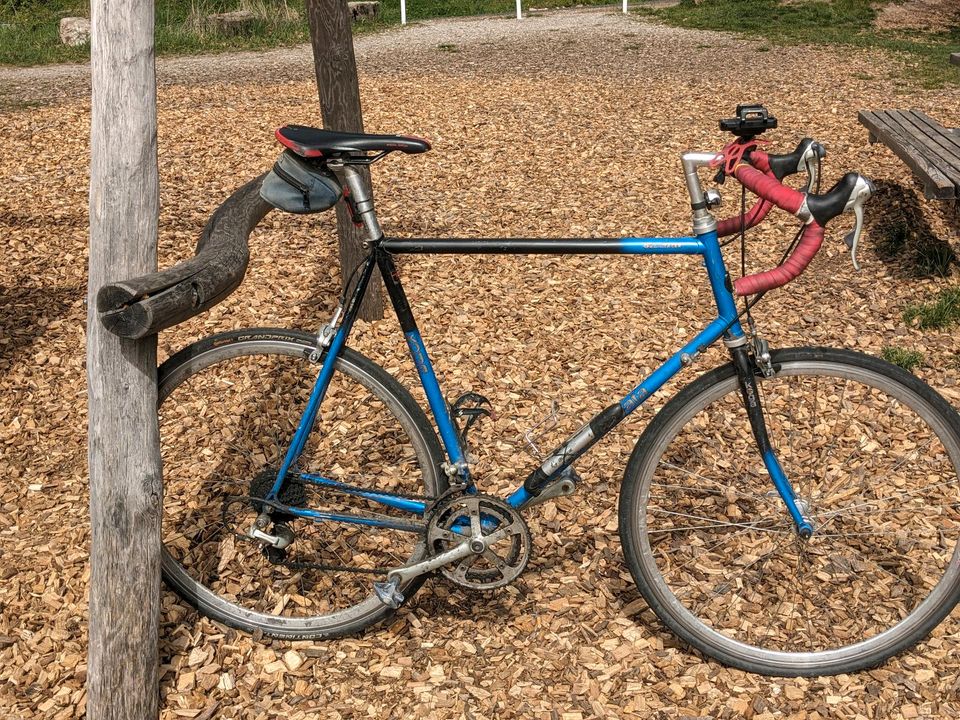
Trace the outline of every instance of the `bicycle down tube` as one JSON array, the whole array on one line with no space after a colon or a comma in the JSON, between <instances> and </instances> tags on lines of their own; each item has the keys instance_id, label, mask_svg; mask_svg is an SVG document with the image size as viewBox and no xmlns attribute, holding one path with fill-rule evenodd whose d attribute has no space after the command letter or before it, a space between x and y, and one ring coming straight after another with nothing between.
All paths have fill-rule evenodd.
<instances>
[{"instance_id":1,"label":"bicycle down tube","mask_svg":"<svg viewBox=\"0 0 960 720\"><path fill-rule=\"evenodd\" d=\"M717 317L618 402L601 411L543 461L506 500L517 509L529 504L568 467L709 346L723 337L736 356L746 344L715 229L695 236L674 238L655 237L543 239L500 238L422 239L384 239L373 244L338 330L324 353L322 366L301 421L268 499L275 500L288 471L293 467L307 439L331 378L339 351L344 347L376 265L380 269L411 354L453 472L472 489L473 484L456 429L392 258L394 254L589 254L702 255L717 308ZM749 416L757 431L759 455L796 525L803 532L808 526L795 501L794 493L766 437L761 409L755 404L752 411L748 403ZM429 503L370 491L359 492L344 483L312 474L301 474L304 481L353 494L401 511L423 516ZM308 511L291 507L285 511L308 518L377 525L378 521L366 517L334 514L320 518ZM743 379L756 394L752 378Z\"/></svg>"}]
</instances>

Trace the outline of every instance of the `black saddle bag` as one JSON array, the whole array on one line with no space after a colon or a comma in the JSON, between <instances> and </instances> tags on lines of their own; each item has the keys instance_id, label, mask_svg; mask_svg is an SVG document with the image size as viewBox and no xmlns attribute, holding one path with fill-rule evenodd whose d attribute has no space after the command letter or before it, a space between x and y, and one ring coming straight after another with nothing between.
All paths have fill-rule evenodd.
<instances>
[{"instance_id":1,"label":"black saddle bag","mask_svg":"<svg viewBox=\"0 0 960 720\"><path fill-rule=\"evenodd\" d=\"M333 207L342 196L342 189L335 175L323 165L312 164L287 150L281 155L263 181L260 191L261 197L273 207L290 213L305 214L321 212Z\"/></svg>"}]
</instances>

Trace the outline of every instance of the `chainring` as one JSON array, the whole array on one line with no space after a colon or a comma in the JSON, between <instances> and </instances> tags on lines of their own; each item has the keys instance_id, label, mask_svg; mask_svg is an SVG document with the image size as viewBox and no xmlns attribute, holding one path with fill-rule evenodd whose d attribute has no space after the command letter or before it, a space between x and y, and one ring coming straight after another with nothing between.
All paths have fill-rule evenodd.
<instances>
[{"instance_id":1,"label":"chainring","mask_svg":"<svg viewBox=\"0 0 960 720\"><path fill-rule=\"evenodd\" d=\"M482 494L461 494L441 500L433 508L427 520L427 543L431 555L436 555L468 541L478 533L485 538L495 535L503 535L482 551L440 568L440 572L448 579L463 587L476 590L488 590L505 586L514 581L523 572L531 556L532 540L528 526L516 509L496 497Z\"/></svg>"}]
</instances>

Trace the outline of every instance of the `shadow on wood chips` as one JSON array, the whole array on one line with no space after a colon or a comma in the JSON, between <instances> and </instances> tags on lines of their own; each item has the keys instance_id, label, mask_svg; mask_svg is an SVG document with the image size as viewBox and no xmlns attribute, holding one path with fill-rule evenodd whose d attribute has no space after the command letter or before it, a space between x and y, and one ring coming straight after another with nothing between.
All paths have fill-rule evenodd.
<instances>
[{"instance_id":1,"label":"shadow on wood chips","mask_svg":"<svg viewBox=\"0 0 960 720\"><path fill-rule=\"evenodd\" d=\"M951 265L958 262L956 253L948 242L936 234L925 217L917 191L894 181L879 180L875 182L877 192L868 210L866 223L878 257L895 277L905 279L944 277L950 274Z\"/></svg>"},{"instance_id":2,"label":"shadow on wood chips","mask_svg":"<svg viewBox=\"0 0 960 720\"><path fill-rule=\"evenodd\" d=\"M85 288L78 286L58 287L41 287L28 285L15 287L0 286L0 368L11 363L26 349L47 332L52 323L55 327L67 313L69 307L85 294Z\"/></svg>"}]
</instances>

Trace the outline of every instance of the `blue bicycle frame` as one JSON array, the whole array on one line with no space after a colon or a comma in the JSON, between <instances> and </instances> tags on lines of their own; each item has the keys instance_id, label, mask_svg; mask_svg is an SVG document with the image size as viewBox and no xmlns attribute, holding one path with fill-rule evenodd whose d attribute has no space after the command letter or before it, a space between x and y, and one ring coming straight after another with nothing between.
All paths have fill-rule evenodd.
<instances>
[{"instance_id":1,"label":"blue bicycle frame","mask_svg":"<svg viewBox=\"0 0 960 720\"><path fill-rule=\"evenodd\" d=\"M379 267L423 387L452 471L471 492L475 491L457 431L391 257L396 254L594 254L693 255L702 256L717 307L717 317L617 403L605 408L546 458L506 500L512 506L520 509L534 501L543 489L559 479L571 464L709 346L722 337L733 353L744 398L763 463L800 532L811 528L795 503L795 494L768 441L753 376L745 348L746 342L715 229L690 237L671 238L489 239L382 239L372 245L341 323L324 353L322 365L308 402L267 501L287 513L314 520L343 522L418 532L423 528L421 523L315 511L283 505L276 501L284 480L302 452L330 382L338 356L346 342L375 267ZM299 476L305 482L348 493L414 515L424 515L428 503L370 491L362 491L329 478L304 473Z\"/></svg>"}]
</instances>

